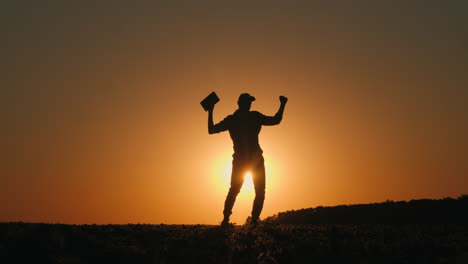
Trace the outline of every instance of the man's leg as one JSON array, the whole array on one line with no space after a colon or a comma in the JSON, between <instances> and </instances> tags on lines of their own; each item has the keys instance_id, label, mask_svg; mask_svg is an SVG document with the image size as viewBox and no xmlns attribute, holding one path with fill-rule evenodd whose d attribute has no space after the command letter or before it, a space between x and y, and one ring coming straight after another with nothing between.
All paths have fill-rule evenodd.
<instances>
[{"instance_id":1,"label":"man's leg","mask_svg":"<svg viewBox=\"0 0 468 264\"><path fill-rule=\"evenodd\" d=\"M253 203L252 214L252 223L256 223L259 217L263 207L265 196L265 189L266 185L265 176L265 170L264 161L262 157L256 165L253 174L253 180L255 191L255 198Z\"/></svg>"},{"instance_id":2,"label":"man's leg","mask_svg":"<svg viewBox=\"0 0 468 264\"><path fill-rule=\"evenodd\" d=\"M231 178L231 183L230 188L225 201L224 209L223 214L224 214L224 218L223 222L228 222L229 218L232 213L232 209L234 205L236 198L240 191L244 181L244 174L245 172L243 167L240 163L235 161L234 159L233 164Z\"/></svg>"}]
</instances>

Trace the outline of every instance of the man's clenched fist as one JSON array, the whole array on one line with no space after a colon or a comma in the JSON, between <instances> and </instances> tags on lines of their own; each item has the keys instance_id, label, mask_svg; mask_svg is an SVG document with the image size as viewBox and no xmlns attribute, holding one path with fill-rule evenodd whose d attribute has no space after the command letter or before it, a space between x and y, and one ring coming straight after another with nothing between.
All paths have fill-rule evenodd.
<instances>
[{"instance_id":1,"label":"man's clenched fist","mask_svg":"<svg viewBox=\"0 0 468 264\"><path fill-rule=\"evenodd\" d=\"M289 99L284 96L279 96L280 102L283 104L285 104L288 100Z\"/></svg>"}]
</instances>

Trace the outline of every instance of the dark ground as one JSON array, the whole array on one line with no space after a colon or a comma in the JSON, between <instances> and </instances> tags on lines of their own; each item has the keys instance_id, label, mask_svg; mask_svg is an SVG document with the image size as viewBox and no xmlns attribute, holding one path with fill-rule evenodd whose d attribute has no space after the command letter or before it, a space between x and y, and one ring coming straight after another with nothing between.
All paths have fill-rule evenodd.
<instances>
[{"instance_id":1,"label":"dark ground","mask_svg":"<svg viewBox=\"0 0 468 264\"><path fill-rule=\"evenodd\" d=\"M118 225L77 225L18 223L0 223L0 259L2 263L463 263L468 264L468 224L365 224L327 225L323 224L309 225L289 225L269 223L262 223L257 227L238 226L228 229L223 229L218 226L194 225L146 225L140 224Z\"/></svg>"}]
</instances>

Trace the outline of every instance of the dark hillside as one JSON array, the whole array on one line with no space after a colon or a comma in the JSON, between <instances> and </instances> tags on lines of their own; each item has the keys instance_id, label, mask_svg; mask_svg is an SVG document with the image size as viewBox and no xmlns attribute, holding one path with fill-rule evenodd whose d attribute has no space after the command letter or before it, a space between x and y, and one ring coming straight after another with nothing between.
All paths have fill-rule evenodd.
<instances>
[{"instance_id":1,"label":"dark hillside","mask_svg":"<svg viewBox=\"0 0 468 264\"><path fill-rule=\"evenodd\" d=\"M389 201L382 203L348 205L344 205L329 207L324 207L320 206L315 208L302 209L283 212L268 218L264 221L281 224L382 224L425 223L429 224L450 223L468 223L468 195L463 195L457 199L449 198L434 200L426 199L406 201Z\"/></svg>"}]
</instances>

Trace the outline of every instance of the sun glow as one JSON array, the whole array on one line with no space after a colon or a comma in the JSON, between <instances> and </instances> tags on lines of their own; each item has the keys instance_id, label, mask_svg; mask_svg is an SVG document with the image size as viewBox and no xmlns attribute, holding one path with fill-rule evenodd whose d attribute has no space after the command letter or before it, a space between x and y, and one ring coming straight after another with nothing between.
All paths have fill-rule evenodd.
<instances>
[{"instance_id":1,"label":"sun glow","mask_svg":"<svg viewBox=\"0 0 468 264\"><path fill-rule=\"evenodd\" d=\"M244 180L243 189L247 192L254 192L253 177L252 173L249 171L245 173Z\"/></svg>"},{"instance_id":2,"label":"sun glow","mask_svg":"<svg viewBox=\"0 0 468 264\"><path fill-rule=\"evenodd\" d=\"M217 188L215 188L223 194L226 194L229 189L231 180L232 164L232 157L230 153L225 154L220 156L220 157L216 163L217 165L213 171L213 176L216 183ZM239 195L241 197L249 197L254 196L255 192L253 181L253 176L251 171L247 171L244 178L244 182ZM276 182L276 174L271 162L269 158L265 157L266 183L267 192L271 191L274 187Z\"/></svg>"}]
</instances>

